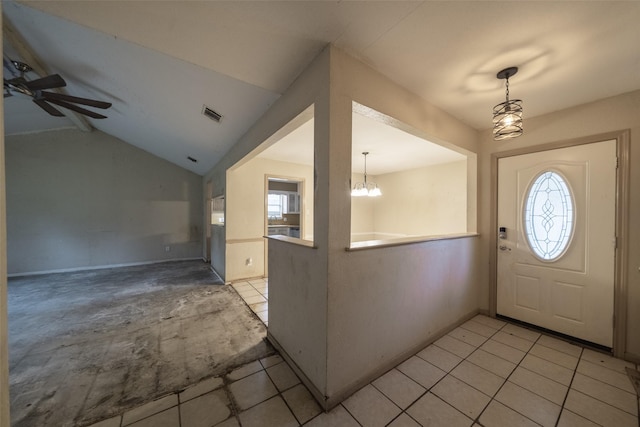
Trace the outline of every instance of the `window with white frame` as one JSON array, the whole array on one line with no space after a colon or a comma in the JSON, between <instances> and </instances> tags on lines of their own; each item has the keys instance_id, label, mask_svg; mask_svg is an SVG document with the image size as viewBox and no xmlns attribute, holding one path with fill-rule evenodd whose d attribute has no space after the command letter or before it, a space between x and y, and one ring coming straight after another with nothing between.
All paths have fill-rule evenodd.
<instances>
[{"instance_id":1,"label":"window with white frame","mask_svg":"<svg viewBox=\"0 0 640 427\"><path fill-rule=\"evenodd\" d=\"M288 195L274 192L269 192L268 197L268 214L269 218L275 218L279 219L283 218L283 214L287 212L288 208Z\"/></svg>"}]
</instances>

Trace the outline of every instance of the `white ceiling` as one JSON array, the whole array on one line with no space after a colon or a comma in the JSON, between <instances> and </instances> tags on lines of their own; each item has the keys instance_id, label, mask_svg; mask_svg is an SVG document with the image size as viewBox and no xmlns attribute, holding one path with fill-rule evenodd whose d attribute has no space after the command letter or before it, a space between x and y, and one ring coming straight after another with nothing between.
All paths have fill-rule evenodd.
<instances>
[{"instance_id":1,"label":"white ceiling","mask_svg":"<svg viewBox=\"0 0 640 427\"><path fill-rule=\"evenodd\" d=\"M504 99L504 87L494 76L498 70L515 64L521 71L511 79L511 97L523 99L525 118L640 89L640 1L541 2L537 1L415 1L196 2L170 1L119 2L107 1L35 1L23 2L2 1L3 13L49 73L60 73L68 82L67 93L113 102L105 120L89 120L94 127L202 175L208 171L282 93L328 42L334 44L476 129L490 128L492 106ZM5 97L5 131L15 133L73 126L69 119L52 119L30 101ZM204 103L225 116L219 125L200 114ZM198 164L187 161L187 155L198 159Z\"/></svg>"},{"instance_id":2,"label":"white ceiling","mask_svg":"<svg viewBox=\"0 0 640 427\"><path fill-rule=\"evenodd\" d=\"M465 155L431 142L370 117L354 112L352 116L352 172L357 173L364 173L364 157L362 153L367 152L367 173L373 175L379 175L444 163L465 160ZM313 120L308 120L275 143L260 153L257 157L266 158L279 161L313 166L314 160L313 133L314 129Z\"/></svg>"}]
</instances>

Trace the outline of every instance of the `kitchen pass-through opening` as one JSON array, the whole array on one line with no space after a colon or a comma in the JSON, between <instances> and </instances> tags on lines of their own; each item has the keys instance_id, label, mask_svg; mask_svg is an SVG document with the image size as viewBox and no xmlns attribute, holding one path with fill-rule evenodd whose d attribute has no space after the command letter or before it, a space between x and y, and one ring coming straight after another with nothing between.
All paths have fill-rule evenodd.
<instances>
[{"instance_id":1,"label":"kitchen pass-through opening","mask_svg":"<svg viewBox=\"0 0 640 427\"><path fill-rule=\"evenodd\" d=\"M267 228L266 233L268 236L281 235L296 238L300 238L301 225L302 201L301 193L304 186L304 182L302 178L267 177L268 187L266 202L266 220Z\"/></svg>"}]
</instances>

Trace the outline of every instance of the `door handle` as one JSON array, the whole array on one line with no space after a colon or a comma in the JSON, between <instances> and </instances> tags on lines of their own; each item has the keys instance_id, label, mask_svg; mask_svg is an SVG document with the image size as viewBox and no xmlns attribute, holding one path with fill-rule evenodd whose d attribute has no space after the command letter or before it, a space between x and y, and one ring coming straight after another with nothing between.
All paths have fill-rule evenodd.
<instances>
[{"instance_id":1,"label":"door handle","mask_svg":"<svg viewBox=\"0 0 640 427\"><path fill-rule=\"evenodd\" d=\"M505 245L500 245L499 248L501 251L511 251L511 248L510 248Z\"/></svg>"}]
</instances>

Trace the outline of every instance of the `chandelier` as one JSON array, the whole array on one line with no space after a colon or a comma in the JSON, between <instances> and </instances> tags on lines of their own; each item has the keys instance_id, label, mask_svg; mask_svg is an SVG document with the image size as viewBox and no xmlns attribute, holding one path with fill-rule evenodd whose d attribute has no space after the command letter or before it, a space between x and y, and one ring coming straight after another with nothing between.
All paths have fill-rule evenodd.
<instances>
[{"instance_id":1,"label":"chandelier","mask_svg":"<svg viewBox=\"0 0 640 427\"><path fill-rule=\"evenodd\" d=\"M364 182L357 182L354 186L351 192L351 196L356 197L366 196L373 197L381 196L382 194L380 189L375 183L371 182L367 182L366 157L370 152L363 152L364 158Z\"/></svg>"},{"instance_id":2,"label":"chandelier","mask_svg":"<svg viewBox=\"0 0 640 427\"><path fill-rule=\"evenodd\" d=\"M517 137L523 134L522 110L522 101L518 99L514 100L509 100L509 78L516 74L519 69L516 67L509 67L497 73L497 79L506 79L506 101L499 104L493 107L493 130L494 140L500 140Z\"/></svg>"}]
</instances>

